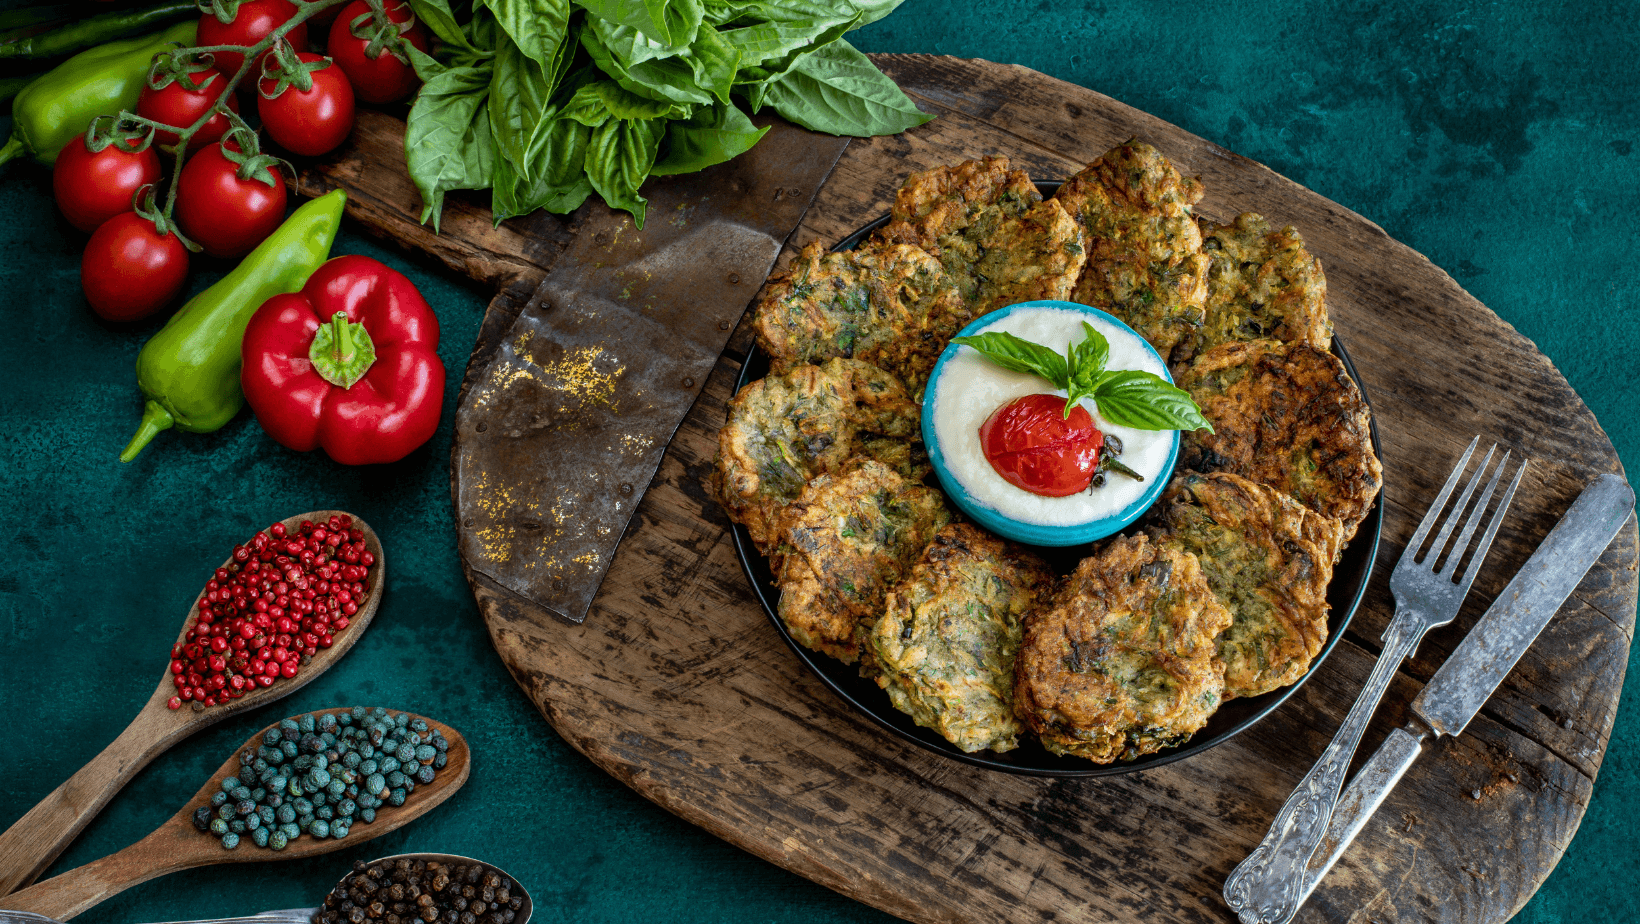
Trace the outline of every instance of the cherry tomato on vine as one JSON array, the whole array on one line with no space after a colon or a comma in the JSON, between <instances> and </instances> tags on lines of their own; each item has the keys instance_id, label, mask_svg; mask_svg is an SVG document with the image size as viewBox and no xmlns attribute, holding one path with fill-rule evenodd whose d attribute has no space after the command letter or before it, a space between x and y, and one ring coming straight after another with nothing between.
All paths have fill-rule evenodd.
<instances>
[{"instance_id":1,"label":"cherry tomato on vine","mask_svg":"<svg viewBox=\"0 0 1640 924\"><path fill-rule=\"evenodd\" d=\"M354 34L352 25L355 20L372 12L366 0L354 0L344 6L329 32L327 52L347 76L358 100L368 103L390 103L406 98L420 82L412 66L400 60L387 48L378 49L378 56L371 58L368 52L372 39ZM401 35L412 46L423 52L429 51L429 35L425 26L417 22ZM405 23L414 17L408 2L388 0L386 11L392 23ZM361 28L369 37L381 28L371 17Z\"/></svg>"},{"instance_id":2,"label":"cherry tomato on vine","mask_svg":"<svg viewBox=\"0 0 1640 924\"><path fill-rule=\"evenodd\" d=\"M176 80L157 90L145 84L138 99L136 111L139 116L184 129L190 126L208 111L216 101L226 83L226 79L214 70L194 74L193 78L199 89L191 90ZM230 126L226 116L219 112L211 117L189 141L189 150L194 151L219 140ZM174 145L179 140L176 132L156 131L154 145ZM240 110L237 100L231 93L227 99L227 107L236 113Z\"/></svg>"},{"instance_id":3,"label":"cherry tomato on vine","mask_svg":"<svg viewBox=\"0 0 1640 924\"><path fill-rule=\"evenodd\" d=\"M346 139L353 125L355 109L354 92L342 69L333 63L311 71L312 87L304 92L293 83L271 99L266 95L258 95L258 109L266 131L279 145L296 154L314 156L331 151ZM263 94L272 94L278 89L278 80L264 77L258 84ZM324 56L303 52L296 56L301 63L306 64L328 60Z\"/></svg>"},{"instance_id":4,"label":"cherry tomato on vine","mask_svg":"<svg viewBox=\"0 0 1640 924\"><path fill-rule=\"evenodd\" d=\"M1021 397L997 409L978 429L983 452L994 469L1008 482L1035 495L1055 497L1071 495L1087 489L1096 470L1104 436L1083 406L1073 408L1068 419L1064 416L1065 399L1056 395L1036 394Z\"/></svg>"},{"instance_id":5,"label":"cherry tomato on vine","mask_svg":"<svg viewBox=\"0 0 1640 924\"><path fill-rule=\"evenodd\" d=\"M233 45L250 46L255 45L297 14L297 7L288 0L249 0L240 4L232 21L224 23L212 13L203 14L198 25L197 42L199 46ZM214 56L217 70L227 78L236 74L244 61L244 54L236 52L216 52ZM286 33L285 39L299 52L307 47L308 24L304 22ZM249 75L253 79L260 74L262 65L260 57Z\"/></svg>"},{"instance_id":6,"label":"cherry tomato on vine","mask_svg":"<svg viewBox=\"0 0 1640 924\"><path fill-rule=\"evenodd\" d=\"M219 143L200 151L187 161L180 174L174 215L184 234L202 247L208 255L227 258L243 256L279 227L284 218L287 196L285 185L269 166L258 166L248 179L239 177L243 156L236 162Z\"/></svg>"},{"instance_id":7,"label":"cherry tomato on vine","mask_svg":"<svg viewBox=\"0 0 1640 924\"><path fill-rule=\"evenodd\" d=\"M160 234L151 220L129 210L103 223L92 236L82 257L81 279L85 296L97 315L109 321L134 321L152 314L176 297L186 280L189 258L188 250L173 233Z\"/></svg>"},{"instance_id":8,"label":"cherry tomato on vine","mask_svg":"<svg viewBox=\"0 0 1640 924\"><path fill-rule=\"evenodd\" d=\"M133 196L141 186L157 183L161 175L159 155L150 147L134 154L112 143L95 154L88 149L83 132L67 143L60 152L52 173L54 196L59 209L71 224L82 231L91 232L113 216L133 210Z\"/></svg>"}]
</instances>

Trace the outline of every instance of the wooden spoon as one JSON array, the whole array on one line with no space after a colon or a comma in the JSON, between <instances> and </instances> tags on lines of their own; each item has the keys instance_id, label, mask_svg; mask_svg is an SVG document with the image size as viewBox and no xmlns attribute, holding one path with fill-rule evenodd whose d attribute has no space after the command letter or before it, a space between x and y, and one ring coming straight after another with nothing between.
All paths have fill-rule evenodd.
<instances>
[{"instance_id":1,"label":"wooden spoon","mask_svg":"<svg viewBox=\"0 0 1640 924\"><path fill-rule=\"evenodd\" d=\"M196 830L191 819L196 808L209 804L223 779L240 771L239 752L262 745L262 735L279 725L274 723L250 738L221 766L185 806L148 836L116 853L0 899L0 906L8 910L31 911L63 922L136 884L173 872L207 865L305 858L350 847L398 829L443 803L466 782L470 768L470 752L464 737L447 725L419 716L448 740L447 763L431 783L418 785L401 807L381 806L373 823L355 823L344 838L316 839L304 833L281 852L255 846L247 835L236 850L225 850L219 838Z\"/></svg>"},{"instance_id":2,"label":"wooden spoon","mask_svg":"<svg viewBox=\"0 0 1640 924\"><path fill-rule=\"evenodd\" d=\"M362 635L376 613L386 582L385 556L378 536L363 520L353 516L353 527L363 531L367 548L375 558L367 596L345 630L335 635L331 648L318 650L295 678L284 678L225 703L195 711L190 703L174 711L166 703L176 692L169 670L169 650L155 652L155 660L164 665L159 685L133 721L110 745L0 835L0 896L33 882L68 845L119 789L159 754L187 736L239 712L275 701L302 688L338 661ZM296 530L304 519L320 523L343 512L323 509L282 520L288 530ZM203 588L185 615L177 642L184 641L205 592Z\"/></svg>"}]
</instances>

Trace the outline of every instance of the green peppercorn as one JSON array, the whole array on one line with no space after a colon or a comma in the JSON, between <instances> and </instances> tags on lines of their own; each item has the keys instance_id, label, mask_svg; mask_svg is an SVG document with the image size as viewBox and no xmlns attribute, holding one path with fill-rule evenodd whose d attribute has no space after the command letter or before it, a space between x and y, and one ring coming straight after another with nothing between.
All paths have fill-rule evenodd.
<instances>
[{"instance_id":1,"label":"green peppercorn","mask_svg":"<svg viewBox=\"0 0 1640 924\"><path fill-rule=\"evenodd\" d=\"M230 803L226 803L217 808L217 817L225 821L230 820L237 816L237 810L235 805Z\"/></svg>"},{"instance_id":2,"label":"green peppercorn","mask_svg":"<svg viewBox=\"0 0 1640 924\"><path fill-rule=\"evenodd\" d=\"M373 823L376 816L376 812L374 808L370 807L364 807L359 810L358 815L359 819L367 823Z\"/></svg>"},{"instance_id":3,"label":"green peppercorn","mask_svg":"<svg viewBox=\"0 0 1640 924\"><path fill-rule=\"evenodd\" d=\"M239 844L240 838L239 834L231 832L223 835L221 839L222 845L225 849L232 850L236 848Z\"/></svg>"},{"instance_id":4,"label":"green peppercorn","mask_svg":"<svg viewBox=\"0 0 1640 924\"><path fill-rule=\"evenodd\" d=\"M308 833L314 837L321 839L328 836L330 831L328 822L320 819L315 819L307 828Z\"/></svg>"},{"instance_id":5,"label":"green peppercorn","mask_svg":"<svg viewBox=\"0 0 1640 924\"><path fill-rule=\"evenodd\" d=\"M270 837L269 829L265 827L256 827L251 832L251 838L254 844L259 847L266 847L269 845Z\"/></svg>"},{"instance_id":6,"label":"green peppercorn","mask_svg":"<svg viewBox=\"0 0 1640 924\"><path fill-rule=\"evenodd\" d=\"M228 823L229 831L234 834L243 834L248 830L248 826L243 820L235 819Z\"/></svg>"},{"instance_id":7,"label":"green peppercorn","mask_svg":"<svg viewBox=\"0 0 1640 924\"><path fill-rule=\"evenodd\" d=\"M388 798L388 803L395 807L402 806L407 798L407 794L404 789L401 788L392 790Z\"/></svg>"},{"instance_id":8,"label":"green peppercorn","mask_svg":"<svg viewBox=\"0 0 1640 924\"><path fill-rule=\"evenodd\" d=\"M229 830L227 821L219 817L211 820L208 826L209 832L218 836L228 833Z\"/></svg>"},{"instance_id":9,"label":"green peppercorn","mask_svg":"<svg viewBox=\"0 0 1640 924\"><path fill-rule=\"evenodd\" d=\"M230 793L241 785L240 780L234 776L228 776L221 781L220 788L223 792Z\"/></svg>"},{"instance_id":10,"label":"green peppercorn","mask_svg":"<svg viewBox=\"0 0 1640 924\"><path fill-rule=\"evenodd\" d=\"M286 833L282 830L276 830L269 834L267 846L277 851L282 851L288 845L288 837Z\"/></svg>"},{"instance_id":11,"label":"green peppercorn","mask_svg":"<svg viewBox=\"0 0 1640 924\"><path fill-rule=\"evenodd\" d=\"M219 807L227 802L229 798L228 793L220 790L213 794L211 800L211 807Z\"/></svg>"}]
</instances>

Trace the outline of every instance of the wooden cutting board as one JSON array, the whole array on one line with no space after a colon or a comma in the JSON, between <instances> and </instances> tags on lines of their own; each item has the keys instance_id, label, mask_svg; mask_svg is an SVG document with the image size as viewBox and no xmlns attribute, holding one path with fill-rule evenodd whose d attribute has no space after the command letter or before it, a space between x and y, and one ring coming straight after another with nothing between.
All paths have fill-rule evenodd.
<instances>
[{"instance_id":1,"label":"wooden cutting board","mask_svg":"<svg viewBox=\"0 0 1640 924\"><path fill-rule=\"evenodd\" d=\"M879 56L875 60L938 120L901 136L850 142L781 260L809 241L834 241L887 209L896 186L910 171L1000 152L1040 179L1061 178L1132 135L1151 142L1208 189L1197 213L1222 222L1247 209L1298 228L1326 269L1332 315L1366 384L1384 442L1384 544L1364 602L1343 642L1304 688L1261 725L1195 758L1123 777L1060 781L1003 775L939 758L899 741L853 713L798 664L761 613L736 560L726 519L702 488L739 361L752 340L744 321L667 452L584 625L572 627L467 570L494 643L516 679L564 739L650 800L761 857L883 910L918 922L1232 920L1219 889L1327 742L1367 676L1393 609L1386 575L1461 448L1475 432L1529 454L1532 464L1489 563L1454 626L1434 632L1394 681L1361 753L1407 719L1407 705L1590 477L1622 469L1609 439L1557 370L1526 340L1429 262L1365 219L1243 158L1099 94L1019 67L931 56ZM1440 742L1423 757L1299 916L1299 921L1502 921L1518 910L1546 877L1577 829L1611 732L1635 620L1637 543L1632 520L1462 738ZM576 221L543 214L493 227L480 199L452 197L440 237L416 224L420 201L403 173L402 122L365 113L352 145L299 179L308 194L339 185L350 189L349 214L380 234L496 288L469 370L480 369L568 240ZM457 439L482 421L460 418Z\"/></svg>"}]
</instances>

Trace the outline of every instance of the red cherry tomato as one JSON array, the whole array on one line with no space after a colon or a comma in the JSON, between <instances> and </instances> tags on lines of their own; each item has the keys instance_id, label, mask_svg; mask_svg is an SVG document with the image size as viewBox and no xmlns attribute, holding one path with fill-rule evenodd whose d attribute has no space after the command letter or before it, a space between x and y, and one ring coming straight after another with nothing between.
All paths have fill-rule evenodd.
<instances>
[{"instance_id":1,"label":"red cherry tomato","mask_svg":"<svg viewBox=\"0 0 1640 924\"><path fill-rule=\"evenodd\" d=\"M295 5L287 0L250 0L240 4L233 20L225 24L208 12L200 18L197 34L197 46L235 45L251 46L256 44L294 16L297 11ZM215 52L216 69L226 77L232 77L243 64L244 55L237 52ZM285 39L299 52L307 48L308 25L305 21L286 34ZM260 57L248 76L254 79L260 75L261 61Z\"/></svg>"},{"instance_id":2,"label":"red cherry tomato","mask_svg":"<svg viewBox=\"0 0 1640 924\"><path fill-rule=\"evenodd\" d=\"M60 209L69 222L82 231L91 232L110 218L133 209L133 195L144 185L157 183L161 175L161 164L157 153L150 147L134 154L111 144L97 153L89 152L82 133L67 143L59 153L52 176L55 199Z\"/></svg>"},{"instance_id":3,"label":"red cherry tomato","mask_svg":"<svg viewBox=\"0 0 1640 924\"><path fill-rule=\"evenodd\" d=\"M355 108L353 91L342 69L333 64L310 72L312 87L304 92L291 85L273 99L259 94L258 109L268 134L283 147L296 154L314 156L331 151L346 139L353 125ZM277 86L277 80L264 78L259 82L263 93L273 93ZM326 60L323 56L304 52L296 56L304 63Z\"/></svg>"},{"instance_id":4,"label":"red cherry tomato","mask_svg":"<svg viewBox=\"0 0 1640 924\"><path fill-rule=\"evenodd\" d=\"M82 258L82 288L93 310L102 318L112 321L133 321L150 315L172 300L182 288L187 276L189 257L187 249L174 234L160 235L152 222L132 210L103 222L92 236Z\"/></svg>"},{"instance_id":5,"label":"red cherry tomato","mask_svg":"<svg viewBox=\"0 0 1640 924\"><path fill-rule=\"evenodd\" d=\"M136 111L138 115L165 124L183 128L189 127L208 111L222 91L226 80L214 70L192 75L200 90L190 90L175 80L157 91L145 84L139 96ZM189 150L193 151L219 140L230 126L226 116L219 112L213 115L190 140ZM156 131L154 145L174 145L178 140L178 134L168 131ZM227 100L228 109L239 112L238 100L231 94Z\"/></svg>"},{"instance_id":6,"label":"red cherry tomato","mask_svg":"<svg viewBox=\"0 0 1640 924\"><path fill-rule=\"evenodd\" d=\"M1068 419L1064 417L1065 399L1054 395L1034 394L1019 398L998 409L980 426L979 433L984 454L994 469L1008 482L1034 494L1053 497L1071 495L1087 489L1096 470L1103 437L1086 409L1079 405L1073 408Z\"/></svg>"},{"instance_id":7,"label":"red cherry tomato","mask_svg":"<svg viewBox=\"0 0 1640 924\"><path fill-rule=\"evenodd\" d=\"M345 6L330 29L327 48L328 53L346 74L358 100L369 103L385 103L398 101L408 96L419 82L413 67L401 61L385 49L373 60L366 52L371 40L353 35L352 24L358 17L371 14L367 0L354 0ZM424 53L430 48L428 30L418 22L402 35L408 43ZM385 7L389 18L393 23L402 23L411 19L413 14L407 1ZM373 19L368 22L374 28Z\"/></svg>"},{"instance_id":8,"label":"red cherry tomato","mask_svg":"<svg viewBox=\"0 0 1640 924\"><path fill-rule=\"evenodd\" d=\"M208 255L227 258L242 257L273 232L283 221L287 198L286 188L276 173L264 166L250 179L240 179L239 166L225 154L222 145L214 145L197 153L186 162L180 175L174 216L185 235L200 245Z\"/></svg>"}]
</instances>

